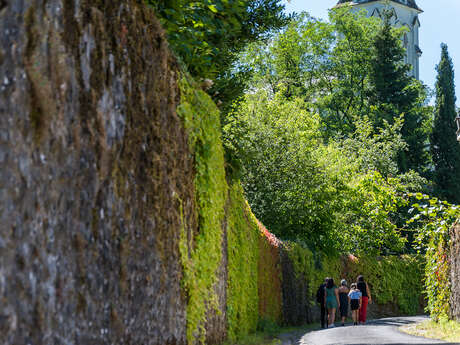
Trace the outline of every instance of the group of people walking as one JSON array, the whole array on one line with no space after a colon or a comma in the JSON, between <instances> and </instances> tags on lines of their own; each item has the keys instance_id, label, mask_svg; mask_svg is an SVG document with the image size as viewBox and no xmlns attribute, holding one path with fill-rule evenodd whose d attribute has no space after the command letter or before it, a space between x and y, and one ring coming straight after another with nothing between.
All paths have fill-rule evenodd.
<instances>
[{"instance_id":1,"label":"group of people walking","mask_svg":"<svg viewBox=\"0 0 460 345\"><path fill-rule=\"evenodd\" d=\"M342 279L339 288L335 284L333 278L326 278L324 284L321 284L317 292L317 300L320 304L321 310L321 328L331 327L335 327L334 323L337 309L340 313L341 321L341 325L344 326L348 314L349 306L351 310L354 325L363 324L366 322L367 310L367 305L372 301L371 294L369 287L363 276L359 275L356 283L352 283L349 288L345 279Z\"/></svg>"}]
</instances>

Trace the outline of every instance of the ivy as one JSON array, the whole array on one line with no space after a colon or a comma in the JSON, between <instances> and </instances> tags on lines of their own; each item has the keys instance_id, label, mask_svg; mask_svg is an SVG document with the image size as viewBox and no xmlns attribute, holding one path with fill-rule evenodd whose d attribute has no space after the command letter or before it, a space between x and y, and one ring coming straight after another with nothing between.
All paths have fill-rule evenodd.
<instances>
[{"instance_id":1,"label":"ivy","mask_svg":"<svg viewBox=\"0 0 460 345\"><path fill-rule=\"evenodd\" d=\"M228 278L227 303L228 337L230 341L235 342L240 338L256 330L259 316L258 309L258 287L259 233L257 222L243 196L243 191L239 181L234 183L230 190L230 203L228 211L228 226L227 230L228 248Z\"/></svg>"},{"instance_id":2,"label":"ivy","mask_svg":"<svg viewBox=\"0 0 460 345\"><path fill-rule=\"evenodd\" d=\"M412 202L412 207L409 211L413 216L407 223L415 223L418 227L418 231L416 237L416 245L419 252L424 252L426 260L425 273L425 290L428 300L427 310L434 320L447 319L449 314L449 303L451 294L449 277L450 269L450 264L448 256L448 252L450 245L450 230L455 222L460 216L460 210L458 206L420 193L415 194L409 194L408 197Z\"/></svg>"},{"instance_id":3,"label":"ivy","mask_svg":"<svg viewBox=\"0 0 460 345\"><path fill-rule=\"evenodd\" d=\"M414 315L419 311L422 298L422 291L423 263L420 256L414 255L392 256L383 257L367 256L356 257L352 255L344 256L327 255L320 253L315 253L297 243L292 242L285 245L286 249L295 269L295 273L298 278L305 277L309 290L308 292L313 303L317 287L324 282L324 277L332 277L338 286L341 279L346 279L349 283L354 282L359 275L363 275L371 288L372 296L375 302L382 305L394 303L402 314Z\"/></svg>"},{"instance_id":4,"label":"ivy","mask_svg":"<svg viewBox=\"0 0 460 345\"><path fill-rule=\"evenodd\" d=\"M222 226L227 190L227 186L225 178L223 147L221 141L219 112L215 104L207 94L196 87L184 77L180 82L181 102L176 112L183 118L189 137L189 145L191 150L195 155L195 165L196 173L195 182L198 210L198 234L187 234L184 229L181 234L180 251L184 274L182 284L188 298L187 313L187 340L190 345L199 342L204 344L205 334L206 311L211 307L217 309L217 299L214 291L214 287L217 280L217 271L222 259Z\"/></svg>"},{"instance_id":5,"label":"ivy","mask_svg":"<svg viewBox=\"0 0 460 345\"><path fill-rule=\"evenodd\" d=\"M280 258L280 241L266 229L264 225L258 221L259 231L260 229L259 244L258 277L259 313L259 321L258 328L263 331L276 329L276 325L281 325L282 321L282 292L281 288L282 274Z\"/></svg>"},{"instance_id":6,"label":"ivy","mask_svg":"<svg viewBox=\"0 0 460 345\"><path fill-rule=\"evenodd\" d=\"M422 257L415 255L404 255L400 256L375 257L365 256L353 259L347 258L349 261L349 269L345 276L351 281L355 281L357 276L361 274L363 275L371 288L372 296L375 302L382 305L392 303L396 305L402 314L414 315L419 311L421 304L423 288L421 283L423 276L423 262Z\"/></svg>"}]
</instances>

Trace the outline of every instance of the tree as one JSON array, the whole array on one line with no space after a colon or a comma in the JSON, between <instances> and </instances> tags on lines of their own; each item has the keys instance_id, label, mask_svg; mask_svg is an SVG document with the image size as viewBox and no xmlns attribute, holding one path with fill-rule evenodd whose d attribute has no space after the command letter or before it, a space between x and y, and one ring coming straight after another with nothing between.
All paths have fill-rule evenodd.
<instances>
[{"instance_id":1,"label":"tree","mask_svg":"<svg viewBox=\"0 0 460 345\"><path fill-rule=\"evenodd\" d=\"M314 18L305 13L298 15L280 32L275 35L269 43L259 42L251 44L241 57L239 68L252 71L252 78L249 84L251 89L267 89L274 95L282 89L287 97L304 99L321 117L325 136L333 136L339 133L346 136L354 131L353 121L356 116L360 117L368 114L368 98L370 61L372 56L372 40L378 28L379 18L368 18L364 12L354 13L345 8L330 11L330 24Z\"/></svg>"},{"instance_id":2,"label":"tree","mask_svg":"<svg viewBox=\"0 0 460 345\"><path fill-rule=\"evenodd\" d=\"M385 120L392 124L402 114L404 114L404 124L401 131L403 138L408 145L407 151L400 151L398 162L400 172L406 172L412 169L423 174L428 165L429 159L427 147L429 132L429 114L424 104L426 97L426 91L422 84L409 75L411 66L404 63L405 52L400 38L404 29L396 29L392 27L391 20L393 13L389 11L383 11L383 22L373 41L373 48L374 52L371 62L370 82L371 86L369 96L370 102L373 107L372 116L376 126L380 128Z\"/></svg>"},{"instance_id":3,"label":"tree","mask_svg":"<svg viewBox=\"0 0 460 345\"><path fill-rule=\"evenodd\" d=\"M341 8L330 12L330 21L336 35L332 50L328 59L324 61L323 66L318 74L321 90L316 101L316 109L321 115L329 135L334 135L338 134L347 137L356 129L354 123L356 118L361 118L369 113L369 103L368 99L370 62L372 58L372 45L374 36L377 31L380 20L375 17L367 17L367 12L363 11L356 13L351 12L348 8Z\"/></svg>"},{"instance_id":4,"label":"tree","mask_svg":"<svg viewBox=\"0 0 460 345\"><path fill-rule=\"evenodd\" d=\"M208 91L213 97L227 105L232 102L241 95L246 86L246 73L240 74L234 72L234 64L240 52L250 43L261 39L287 24L289 17L284 14L284 5L281 4L281 0L204 0L200 1L180 0L147 0L159 17L168 34L168 41L173 50L186 66L189 72L197 79L210 79L214 81L214 87Z\"/></svg>"},{"instance_id":5,"label":"tree","mask_svg":"<svg viewBox=\"0 0 460 345\"><path fill-rule=\"evenodd\" d=\"M241 162L242 171L241 176L245 194L255 215L275 234L284 239L301 239L312 247L325 249L338 248L336 231L337 227L332 224L335 220L333 216L337 211L334 182L328 180L314 153L321 142L318 116L305 111L304 101L298 98L289 100L285 98L285 91L281 90L273 99L269 99L267 91L262 90L254 94L248 94L230 117L228 123L224 128L224 136L226 144Z\"/></svg>"},{"instance_id":6,"label":"tree","mask_svg":"<svg viewBox=\"0 0 460 345\"><path fill-rule=\"evenodd\" d=\"M448 52L448 48L446 44L441 44L441 60L436 69L438 73L436 83L436 101L433 128L430 138L432 159L435 168L434 177L436 195L452 203L460 203L460 148L456 138L456 127L455 123L456 111L455 105L456 99L455 92L453 64Z\"/></svg>"},{"instance_id":7,"label":"tree","mask_svg":"<svg viewBox=\"0 0 460 345\"><path fill-rule=\"evenodd\" d=\"M367 120L358 123L356 132L346 142L335 142L331 140L326 144L322 137L319 115L307 111L305 102L300 98L286 97L286 90L281 90L271 98L267 90L261 90L247 95L231 115L228 123L224 128L225 143L239 160L242 168L241 179L248 201L255 215L281 239L300 240L312 248L330 251L378 254L392 252L401 252L404 248L404 241L392 219L398 208L399 195L408 189L402 182L402 176L389 177L381 175L396 174L394 159L400 146L404 145L399 132L401 122L377 132Z\"/></svg>"}]
</instances>

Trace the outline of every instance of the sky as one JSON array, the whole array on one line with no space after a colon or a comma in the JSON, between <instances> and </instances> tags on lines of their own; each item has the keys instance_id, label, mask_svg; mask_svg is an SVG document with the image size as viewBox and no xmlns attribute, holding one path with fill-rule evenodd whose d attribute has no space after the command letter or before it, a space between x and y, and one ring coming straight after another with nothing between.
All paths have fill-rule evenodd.
<instances>
[{"instance_id":1,"label":"sky","mask_svg":"<svg viewBox=\"0 0 460 345\"><path fill-rule=\"evenodd\" d=\"M457 105L460 105L460 0L416 0L417 5L424 11L419 17L421 25L419 32L420 47L423 51L423 55L420 59L420 79L433 90L436 79L436 74L435 66L440 62L441 43L446 43L456 71L455 82L456 85ZM327 20L328 17L327 10L337 4L338 0L289 0L291 1L284 0L287 12L297 12L306 11L315 17Z\"/></svg>"}]
</instances>

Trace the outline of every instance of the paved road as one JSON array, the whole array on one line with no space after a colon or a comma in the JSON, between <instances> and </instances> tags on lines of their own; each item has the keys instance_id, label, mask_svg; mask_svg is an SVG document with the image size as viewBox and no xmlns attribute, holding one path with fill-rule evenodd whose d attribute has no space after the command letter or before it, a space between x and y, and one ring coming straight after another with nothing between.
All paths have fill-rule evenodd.
<instances>
[{"instance_id":1,"label":"paved road","mask_svg":"<svg viewBox=\"0 0 460 345\"><path fill-rule=\"evenodd\" d=\"M339 327L311 332L303 336L294 344L299 345L343 345L374 344L385 345L422 344L446 344L446 342L417 337L402 333L397 329L401 326L412 323L423 321L425 317L400 317L396 318L387 318L369 322L367 325L359 326L351 326Z\"/></svg>"}]
</instances>

